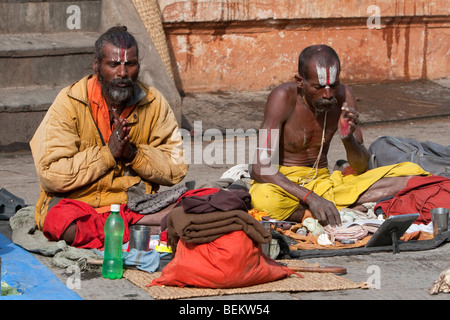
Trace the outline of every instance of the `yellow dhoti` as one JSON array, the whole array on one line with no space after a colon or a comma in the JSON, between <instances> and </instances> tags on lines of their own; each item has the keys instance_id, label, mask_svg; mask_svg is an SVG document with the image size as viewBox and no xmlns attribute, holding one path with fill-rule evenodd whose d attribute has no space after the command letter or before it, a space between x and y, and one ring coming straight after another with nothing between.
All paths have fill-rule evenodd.
<instances>
[{"instance_id":1,"label":"yellow dhoti","mask_svg":"<svg viewBox=\"0 0 450 320\"><path fill-rule=\"evenodd\" d=\"M376 168L359 175L351 175L343 176L340 171L334 171L331 175L327 167L318 170L316 178L311 181L305 181L304 187L314 192L318 195L334 203L339 211L342 207L347 207L355 203L359 197L364 192L377 181L384 177L391 177L421 175L431 175L418 165L410 162L404 162L402 163ZM278 220L284 220L292 214L300 206L299 199L290 194L280 187L274 184L266 183L258 183L252 180L252 185L249 192L252 198L252 204L257 210L266 212L271 217ZM315 171L308 167L291 166L291 167L279 166L279 172L286 176L290 181L298 185L302 184L305 177L314 175Z\"/></svg>"}]
</instances>

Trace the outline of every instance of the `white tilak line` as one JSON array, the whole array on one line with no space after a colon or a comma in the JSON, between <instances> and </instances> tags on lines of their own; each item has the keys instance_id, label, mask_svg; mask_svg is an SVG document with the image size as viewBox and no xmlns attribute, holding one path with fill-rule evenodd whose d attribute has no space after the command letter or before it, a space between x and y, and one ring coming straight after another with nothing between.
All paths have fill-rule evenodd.
<instances>
[{"instance_id":1,"label":"white tilak line","mask_svg":"<svg viewBox=\"0 0 450 320\"><path fill-rule=\"evenodd\" d=\"M316 63L316 67L319 83L322 86L328 86L334 84L336 80L337 72L337 67L335 63L333 66L328 67L329 69L329 75L328 73L329 78L327 79L327 67L322 67L317 64Z\"/></svg>"},{"instance_id":2,"label":"white tilak line","mask_svg":"<svg viewBox=\"0 0 450 320\"><path fill-rule=\"evenodd\" d=\"M127 59L127 50L126 50L122 48L118 48L120 49L117 49L117 58L116 62L123 64L127 63L128 62ZM121 58L122 52L123 49L123 53L124 54L123 58L123 62L122 60L122 56Z\"/></svg>"}]
</instances>

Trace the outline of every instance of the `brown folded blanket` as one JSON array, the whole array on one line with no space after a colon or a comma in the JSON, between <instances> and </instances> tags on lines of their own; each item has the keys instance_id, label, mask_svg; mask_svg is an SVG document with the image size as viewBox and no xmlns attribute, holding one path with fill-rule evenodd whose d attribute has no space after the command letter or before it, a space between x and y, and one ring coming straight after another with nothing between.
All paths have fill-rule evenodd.
<instances>
[{"instance_id":1,"label":"brown folded blanket","mask_svg":"<svg viewBox=\"0 0 450 320\"><path fill-rule=\"evenodd\" d=\"M217 211L243 210L247 212L252 209L251 200L251 196L247 191L238 189L234 190L229 190L221 189L218 191L208 195L183 197L180 201L180 205L184 208L185 212L192 213L204 213Z\"/></svg>"},{"instance_id":2,"label":"brown folded blanket","mask_svg":"<svg viewBox=\"0 0 450 320\"><path fill-rule=\"evenodd\" d=\"M167 223L168 227L167 231L168 243L175 252L177 243L180 238L187 242L196 243L207 243L215 240L221 236L236 231L243 231L253 240L260 243L268 243L271 239L271 235L269 231L265 229L263 225L255 219L247 212L242 210L216 211L204 213L186 213L182 206L174 208L169 214Z\"/></svg>"}]
</instances>

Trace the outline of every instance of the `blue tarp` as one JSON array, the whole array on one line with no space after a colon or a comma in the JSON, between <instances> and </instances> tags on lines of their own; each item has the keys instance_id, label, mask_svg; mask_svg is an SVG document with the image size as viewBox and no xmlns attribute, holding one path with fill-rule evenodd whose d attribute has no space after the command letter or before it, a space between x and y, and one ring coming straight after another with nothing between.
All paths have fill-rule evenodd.
<instances>
[{"instance_id":1,"label":"blue tarp","mask_svg":"<svg viewBox=\"0 0 450 320\"><path fill-rule=\"evenodd\" d=\"M80 296L70 289L33 255L19 246L16 245L0 233L0 256L2 261L1 270L1 280L6 282L9 286L17 288L22 295L0 296L0 300L81 300Z\"/></svg>"}]
</instances>

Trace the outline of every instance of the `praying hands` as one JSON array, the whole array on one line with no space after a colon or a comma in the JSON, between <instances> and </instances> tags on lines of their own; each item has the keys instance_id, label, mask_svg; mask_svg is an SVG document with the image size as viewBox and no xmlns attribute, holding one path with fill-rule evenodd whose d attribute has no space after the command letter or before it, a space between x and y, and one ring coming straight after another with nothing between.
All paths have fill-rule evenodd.
<instances>
[{"instance_id":1,"label":"praying hands","mask_svg":"<svg viewBox=\"0 0 450 320\"><path fill-rule=\"evenodd\" d=\"M108 145L115 159L123 158L125 161L130 162L134 159L137 150L135 146L130 142L129 131L130 133L130 126L127 119L119 117L114 119L112 127L112 133Z\"/></svg>"}]
</instances>

